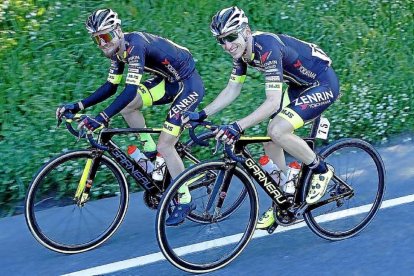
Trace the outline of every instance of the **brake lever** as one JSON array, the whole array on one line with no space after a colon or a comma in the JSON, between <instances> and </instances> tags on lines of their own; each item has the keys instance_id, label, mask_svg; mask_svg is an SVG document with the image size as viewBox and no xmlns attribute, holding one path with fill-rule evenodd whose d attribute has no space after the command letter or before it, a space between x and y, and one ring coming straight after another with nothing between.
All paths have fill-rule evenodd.
<instances>
[{"instance_id":1,"label":"brake lever","mask_svg":"<svg viewBox=\"0 0 414 276\"><path fill-rule=\"evenodd\" d=\"M82 137L84 137L85 133L85 129L83 127L77 132L79 133L77 138L77 142L79 142Z\"/></svg>"},{"instance_id":2,"label":"brake lever","mask_svg":"<svg viewBox=\"0 0 414 276\"><path fill-rule=\"evenodd\" d=\"M216 140L216 144L215 149L213 153L214 156L218 151L220 148L221 150L222 144L223 143L219 140Z\"/></svg>"}]
</instances>

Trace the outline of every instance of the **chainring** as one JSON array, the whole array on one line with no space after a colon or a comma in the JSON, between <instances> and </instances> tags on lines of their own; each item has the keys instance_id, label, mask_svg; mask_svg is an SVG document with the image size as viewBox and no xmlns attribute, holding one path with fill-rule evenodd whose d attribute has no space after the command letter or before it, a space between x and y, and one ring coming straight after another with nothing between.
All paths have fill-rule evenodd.
<instances>
[{"instance_id":1,"label":"chainring","mask_svg":"<svg viewBox=\"0 0 414 276\"><path fill-rule=\"evenodd\" d=\"M297 218L295 217L293 213L289 212L290 211L280 209L276 204L273 204L274 216L276 223L283 226L288 226L293 224L297 222Z\"/></svg>"},{"instance_id":2,"label":"chainring","mask_svg":"<svg viewBox=\"0 0 414 276\"><path fill-rule=\"evenodd\" d=\"M156 210L157 210L159 204L161 199L161 196L158 194L152 194L146 191L144 191L143 195L143 199L146 206L151 209Z\"/></svg>"}]
</instances>

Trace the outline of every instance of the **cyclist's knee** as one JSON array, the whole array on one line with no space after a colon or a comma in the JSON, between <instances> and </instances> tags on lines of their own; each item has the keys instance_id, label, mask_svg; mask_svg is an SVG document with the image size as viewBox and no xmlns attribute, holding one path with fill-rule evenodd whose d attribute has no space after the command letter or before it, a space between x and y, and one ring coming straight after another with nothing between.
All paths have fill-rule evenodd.
<instances>
[{"instance_id":1,"label":"cyclist's knee","mask_svg":"<svg viewBox=\"0 0 414 276\"><path fill-rule=\"evenodd\" d=\"M164 137L160 137L160 138L157 145L157 151L163 156L168 156L175 152L175 145L176 139L170 138L172 139L161 139Z\"/></svg>"},{"instance_id":2,"label":"cyclist's knee","mask_svg":"<svg viewBox=\"0 0 414 276\"><path fill-rule=\"evenodd\" d=\"M123 117L127 116L132 113L138 111L136 110L140 110L142 107L142 100L140 95L138 93L137 95L132 102L131 102L123 109L120 112Z\"/></svg>"},{"instance_id":3,"label":"cyclist's knee","mask_svg":"<svg viewBox=\"0 0 414 276\"><path fill-rule=\"evenodd\" d=\"M270 136L271 137L273 142L278 143L282 142L284 138L294 130L292 125L290 123L283 119L276 116L274 120L273 120L271 124L270 123L267 130L268 132L268 136Z\"/></svg>"}]
</instances>

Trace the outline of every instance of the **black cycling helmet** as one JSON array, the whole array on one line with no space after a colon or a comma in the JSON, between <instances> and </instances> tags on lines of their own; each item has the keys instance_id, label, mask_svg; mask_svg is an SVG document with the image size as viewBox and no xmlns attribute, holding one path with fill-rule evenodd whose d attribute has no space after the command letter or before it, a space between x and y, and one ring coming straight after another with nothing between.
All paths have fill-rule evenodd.
<instances>
[{"instance_id":1,"label":"black cycling helmet","mask_svg":"<svg viewBox=\"0 0 414 276\"><path fill-rule=\"evenodd\" d=\"M110 9L101 9L95 11L90 15L85 23L87 29L89 33L93 33L108 29L109 30L114 29L117 25L121 25L121 21L118 17L117 13Z\"/></svg>"},{"instance_id":2,"label":"black cycling helmet","mask_svg":"<svg viewBox=\"0 0 414 276\"><path fill-rule=\"evenodd\" d=\"M210 25L210 29L214 36L219 36L221 35L239 31L248 25L248 19L245 14L243 10L242 10L236 6L224 9L218 12L212 17L212 21Z\"/></svg>"}]
</instances>

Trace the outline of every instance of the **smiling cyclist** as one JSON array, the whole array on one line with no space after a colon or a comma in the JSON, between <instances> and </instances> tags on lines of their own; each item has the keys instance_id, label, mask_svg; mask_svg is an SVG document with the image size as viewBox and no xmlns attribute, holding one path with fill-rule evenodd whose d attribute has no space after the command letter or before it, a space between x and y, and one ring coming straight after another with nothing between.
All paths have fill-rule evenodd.
<instances>
[{"instance_id":1,"label":"smiling cyclist","mask_svg":"<svg viewBox=\"0 0 414 276\"><path fill-rule=\"evenodd\" d=\"M65 110L75 113L101 102L114 95L121 81L125 66L129 67L123 91L110 105L94 118L85 118L79 125L93 131L107 124L111 118L120 112L130 127L135 128L145 127L145 121L140 109L144 106L171 104L160 136L156 147L150 134L141 134L140 138L144 143L144 151L148 152L157 150L164 157L168 169L173 179L184 170L184 165L174 147L178 139L182 124L182 111L193 111L199 104L204 96L205 90L203 83L196 69L194 60L188 49L178 45L167 39L144 32L138 32L124 33L121 29L121 21L118 17L117 13L110 9L100 9L93 12L86 21L86 28L94 42L111 61L107 81L92 94L88 97L76 103L65 104L57 109L55 117L59 118ZM183 186L181 203L191 202L191 194ZM154 77L141 83L144 72L151 72Z\"/></svg>"},{"instance_id":2,"label":"smiling cyclist","mask_svg":"<svg viewBox=\"0 0 414 276\"><path fill-rule=\"evenodd\" d=\"M324 111L339 97L339 81L331 65L331 60L317 45L306 42L284 34L276 34L268 32L252 32L248 24L248 19L243 11L237 7L230 7L217 12L213 17L210 27L214 37L226 52L233 57L233 69L228 84L212 103L207 106L200 112L189 112L183 120L202 120L218 112L230 104L238 97L246 77L247 67L251 66L264 74L266 99L256 110L249 115L231 124L220 127L215 139L220 139L229 144L234 143L240 136L243 130L256 125L267 118L272 118L268 126L268 135L272 138L272 142L264 144L265 152L276 164L279 168L286 172L287 168L284 154L284 150L311 168L314 173L311 187L306 198L307 204L314 204L324 195L327 185L333 174L333 168L318 157L304 141L292 132L316 118ZM275 223L273 209L269 208L258 221L257 229L266 229ZM288 83L288 89L283 94L282 89L283 82Z\"/></svg>"}]
</instances>

